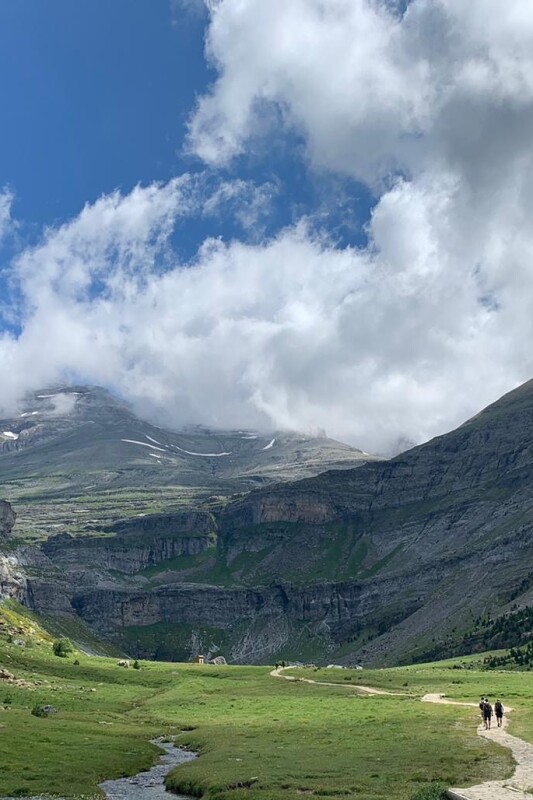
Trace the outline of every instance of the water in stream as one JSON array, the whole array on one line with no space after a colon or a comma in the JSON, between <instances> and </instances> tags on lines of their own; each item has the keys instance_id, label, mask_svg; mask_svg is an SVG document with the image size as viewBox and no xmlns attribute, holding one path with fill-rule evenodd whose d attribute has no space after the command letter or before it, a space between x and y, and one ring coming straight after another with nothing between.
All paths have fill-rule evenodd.
<instances>
[{"instance_id":1,"label":"water in stream","mask_svg":"<svg viewBox=\"0 0 533 800\"><path fill-rule=\"evenodd\" d=\"M133 776L104 782L99 785L105 793L108 800L192 800L186 796L167 793L164 784L165 777L175 766L186 763L196 757L194 753L175 746L173 743L154 740L154 744L166 751L165 755L161 756L159 762L148 771L139 773Z\"/></svg>"},{"instance_id":2,"label":"water in stream","mask_svg":"<svg viewBox=\"0 0 533 800\"><path fill-rule=\"evenodd\" d=\"M108 800L192 800L192 798L182 795L166 792L164 782L166 775L176 766L189 762L197 756L193 753L176 746L172 743L158 739L153 740L153 744L166 751L160 758L158 763L148 771L139 773L133 776L104 782L99 785L105 793ZM47 800L46 796L39 795L24 800ZM0 800L20 800L17 798L11 798L5 797ZM55 800L65 800L62 798L55 798Z\"/></svg>"}]
</instances>

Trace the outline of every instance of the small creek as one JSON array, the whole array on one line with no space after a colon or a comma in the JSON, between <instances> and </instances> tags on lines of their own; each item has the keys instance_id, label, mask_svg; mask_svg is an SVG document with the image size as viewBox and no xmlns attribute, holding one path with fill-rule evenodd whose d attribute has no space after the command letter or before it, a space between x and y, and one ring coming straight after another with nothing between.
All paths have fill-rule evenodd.
<instances>
[{"instance_id":1,"label":"small creek","mask_svg":"<svg viewBox=\"0 0 533 800\"><path fill-rule=\"evenodd\" d=\"M167 792L164 783L165 776L175 767L188 762L196 758L196 754L176 746L173 743L156 739L151 742L166 752L160 757L159 762L148 771L138 773L134 776L105 781L99 785L105 793L107 800L193 800L189 796ZM27 800L49 800L46 796L40 795L24 799ZM5 797L0 800L19 800L21 799ZM62 797L55 800L64 800Z\"/></svg>"},{"instance_id":2,"label":"small creek","mask_svg":"<svg viewBox=\"0 0 533 800\"><path fill-rule=\"evenodd\" d=\"M164 783L165 776L176 766L191 761L197 756L193 753L175 746L173 743L160 740L152 740L154 744L166 751L160 758L158 763L148 771L139 773L134 776L106 781L100 784L100 788L104 791L108 800L170 800L192 800L186 796L167 792Z\"/></svg>"}]
</instances>

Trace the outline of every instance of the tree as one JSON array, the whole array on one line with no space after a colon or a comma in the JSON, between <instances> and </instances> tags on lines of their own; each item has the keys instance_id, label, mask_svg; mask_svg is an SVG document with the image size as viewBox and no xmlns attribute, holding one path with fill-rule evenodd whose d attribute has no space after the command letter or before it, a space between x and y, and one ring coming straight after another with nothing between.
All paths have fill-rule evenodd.
<instances>
[{"instance_id":1,"label":"tree","mask_svg":"<svg viewBox=\"0 0 533 800\"><path fill-rule=\"evenodd\" d=\"M74 649L72 644L68 638L62 638L57 640L53 644L53 652L56 656L64 658L71 654Z\"/></svg>"}]
</instances>

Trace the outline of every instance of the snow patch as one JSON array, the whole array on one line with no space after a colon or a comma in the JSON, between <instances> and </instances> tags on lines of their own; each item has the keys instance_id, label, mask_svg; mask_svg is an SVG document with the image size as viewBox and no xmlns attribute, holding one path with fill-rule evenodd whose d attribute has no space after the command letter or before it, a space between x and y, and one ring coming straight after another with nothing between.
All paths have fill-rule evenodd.
<instances>
[{"instance_id":1,"label":"snow patch","mask_svg":"<svg viewBox=\"0 0 533 800\"><path fill-rule=\"evenodd\" d=\"M153 438L145 434L145 437L150 441L157 445L161 445L161 443Z\"/></svg>"},{"instance_id":2,"label":"snow patch","mask_svg":"<svg viewBox=\"0 0 533 800\"><path fill-rule=\"evenodd\" d=\"M165 451L163 448L157 447L153 445L145 443L146 442L141 442L124 438L120 440L128 443L133 443L142 446L157 450L164 453Z\"/></svg>"},{"instance_id":3,"label":"snow patch","mask_svg":"<svg viewBox=\"0 0 533 800\"><path fill-rule=\"evenodd\" d=\"M33 411L29 412L21 413L20 416L21 418L37 415L42 412L36 411Z\"/></svg>"},{"instance_id":4,"label":"snow patch","mask_svg":"<svg viewBox=\"0 0 533 800\"><path fill-rule=\"evenodd\" d=\"M265 447L262 448L263 452L264 451L272 448L276 440L274 437Z\"/></svg>"},{"instance_id":5,"label":"snow patch","mask_svg":"<svg viewBox=\"0 0 533 800\"><path fill-rule=\"evenodd\" d=\"M73 396L78 396L82 394L83 393L78 392L74 392L64 391L62 392L58 392L50 394L37 395L36 397L39 399L44 399L67 395L68 396L72 395Z\"/></svg>"},{"instance_id":6,"label":"snow patch","mask_svg":"<svg viewBox=\"0 0 533 800\"><path fill-rule=\"evenodd\" d=\"M212 453L200 453L186 450L176 445L170 445L181 452L192 456L203 457L217 457L228 456L232 454L232 452Z\"/></svg>"},{"instance_id":7,"label":"snow patch","mask_svg":"<svg viewBox=\"0 0 533 800\"><path fill-rule=\"evenodd\" d=\"M19 434L9 431L3 431L3 436L13 440L17 440L19 438Z\"/></svg>"}]
</instances>

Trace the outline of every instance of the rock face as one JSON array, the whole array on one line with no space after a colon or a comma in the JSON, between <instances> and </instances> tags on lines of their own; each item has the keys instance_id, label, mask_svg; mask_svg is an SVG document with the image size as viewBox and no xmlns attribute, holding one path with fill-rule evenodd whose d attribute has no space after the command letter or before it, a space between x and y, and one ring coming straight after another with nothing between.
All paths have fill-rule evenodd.
<instances>
[{"instance_id":1,"label":"rock face","mask_svg":"<svg viewBox=\"0 0 533 800\"><path fill-rule=\"evenodd\" d=\"M213 543L213 538L216 528L212 515L206 512L191 511L172 514L161 514L121 521L106 529L106 533L113 535L92 537L88 536L76 538L68 534L60 534L50 537L42 546L42 550L53 563L67 569L81 565L85 568L93 568L99 571L110 570L132 575L166 561L170 561L182 556L196 556L208 550Z\"/></svg>"},{"instance_id":2,"label":"rock face","mask_svg":"<svg viewBox=\"0 0 533 800\"><path fill-rule=\"evenodd\" d=\"M277 657L297 658L300 651L312 652L315 660L388 663L439 650L438 646L459 641L480 614L496 615L533 602L533 385L530 381L454 431L386 462L371 462L351 471L329 471L315 478L258 490L219 508L215 514L197 512L157 515L116 524L103 535L80 539L53 537L42 549L50 567L28 578L27 603L44 611L76 613L101 634L133 648L136 655L161 654L156 642L168 642L164 657L187 657L188 653L221 649L231 661L268 662ZM141 574L150 565L151 575Z\"/></svg>"},{"instance_id":3,"label":"rock face","mask_svg":"<svg viewBox=\"0 0 533 800\"><path fill-rule=\"evenodd\" d=\"M0 499L0 537L6 537L10 535L14 526L16 519L16 514L9 502Z\"/></svg>"}]
</instances>

